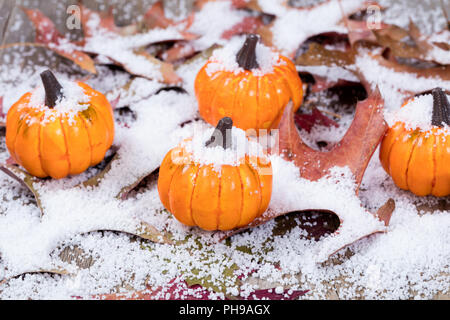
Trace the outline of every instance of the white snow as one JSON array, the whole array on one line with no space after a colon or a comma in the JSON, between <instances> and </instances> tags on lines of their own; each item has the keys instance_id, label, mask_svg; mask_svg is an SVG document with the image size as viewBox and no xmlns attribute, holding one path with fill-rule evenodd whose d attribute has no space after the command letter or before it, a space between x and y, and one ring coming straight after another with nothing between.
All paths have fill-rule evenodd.
<instances>
[{"instance_id":1,"label":"white snow","mask_svg":"<svg viewBox=\"0 0 450 320\"><path fill-rule=\"evenodd\" d=\"M350 14L365 6L364 1L360 0L340 0L342 1L333 0L325 1L315 6L311 10L307 8L290 9L286 7L283 0L258 0L258 2L264 12L277 15L278 17L275 21L271 29L273 36L273 44L285 55L292 56L301 44L310 36L326 32L332 32L347 33L346 27L339 23L343 20L344 14Z\"/></svg>"},{"instance_id":2,"label":"white snow","mask_svg":"<svg viewBox=\"0 0 450 320\"><path fill-rule=\"evenodd\" d=\"M327 298L331 287L339 298L410 299L432 298L438 293L449 294L450 216L447 209L449 198L419 197L398 189L380 165L378 151L372 157L357 196L353 178L348 168L333 168L329 176L314 182L302 178L294 165L275 155L270 156L273 170L273 194L266 214L314 209L336 212L341 220L339 231L315 241L298 225L280 234L281 222L272 220L247 232L235 235L228 242L218 242L224 233L212 233L182 225L163 208L158 195L156 174L151 175L125 199L116 196L156 170L167 152L186 138L194 136L191 146L196 162L233 164L249 150L231 149L229 154L221 148L205 148L204 143L214 129L199 119L193 86L195 76L208 58L197 59L176 68L187 94L167 90L154 95L163 86L159 73L136 59L131 50L146 43L177 36L177 30L158 30L153 33L127 37L118 37L96 32L97 43L87 44L92 50L136 67L154 80L134 77L98 65L99 74L85 81L112 100L120 96L118 108L129 107L114 111L117 124L114 145L118 150L110 169L96 187L84 187L79 185L100 171L93 167L80 175L59 180L47 179L34 183L43 207L42 216L28 189L4 174L0 175L0 278L0 298L69 299L113 292L141 290L148 286L155 288L177 282L182 289L182 280L203 277L222 290L209 298L224 298L225 293L246 298L256 289L272 288L274 293L283 293L283 288L311 290L305 298ZM430 119L430 97L425 95L400 108L411 92L423 92L438 86L450 90L450 81L418 77L388 69L364 51L357 58L354 68L363 70L373 88L378 86L386 102L385 116L389 123L400 119L410 125L426 129ZM258 0L264 11L278 16L272 29L276 46L290 54L310 35L325 31L345 31L338 1L326 1L311 11L285 8L280 1ZM215 1L205 5L188 31L200 35L192 43L199 52L216 43L226 47L214 55L230 62L232 45L242 44L243 37L235 37L228 42L220 38L223 33L251 13L232 9L228 1ZM2 55L9 62L0 69L0 93L4 102L4 113L22 94L40 86L39 73L46 69L47 60L40 58L43 66L19 68L29 52L21 52ZM334 145L343 136L353 117L353 110L339 110L339 128L317 126L309 133L300 132L310 146L322 140ZM137 233L144 222L171 238L172 244L144 241L126 233ZM54 72L74 100L59 105L77 110L83 94L70 86L77 77L63 72ZM60 254L66 247L82 249L84 258L92 259L92 265L86 269L61 260ZM352 74L341 68L324 68L319 66L300 69L334 79L354 79ZM397 206L388 229L372 215L391 197ZM261 45L257 55L261 66L272 65L275 56ZM362 6L362 1L342 0L343 10L349 13ZM0 134L0 162L8 160L4 135ZM67 272L62 275L31 273L53 269ZM321 110L335 112L325 99L321 98ZM290 213L289 221L300 222L305 215ZM42 91L33 94L37 106L43 101ZM403 23L408 20L398 14L389 18ZM199 294L198 290L189 289L178 295ZM243 132L233 128L233 136L243 138ZM237 275L244 275L242 284L237 281ZM317 218L319 212L307 212ZM338 250L352 242L347 250ZM364 236L379 231L368 239ZM159 297L168 297L163 290ZM338 251L330 260L329 254ZM318 223L313 219L309 227ZM25 272L24 277L13 277Z\"/></svg>"},{"instance_id":3,"label":"white snow","mask_svg":"<svg viewBox=\"0 0 450 320\"><path fill-rule=\"evenodd\" d=\"M244 44L245 38L241 37L242 38L236 38L230 41L227 45L222 48L214 50L206 69L207 74L212 78L217 73L221 71L226 71L234 73L235 75L246 71L239 66L236 60L236 56L238 52ZM260 42L258 42L255 49L256 56L256 60L259 66L259 68L251 70L254 76L261 77L273 71L274 66L278 66L285 63L280 57L278 53Z\"/></svg>"}]
</instances>

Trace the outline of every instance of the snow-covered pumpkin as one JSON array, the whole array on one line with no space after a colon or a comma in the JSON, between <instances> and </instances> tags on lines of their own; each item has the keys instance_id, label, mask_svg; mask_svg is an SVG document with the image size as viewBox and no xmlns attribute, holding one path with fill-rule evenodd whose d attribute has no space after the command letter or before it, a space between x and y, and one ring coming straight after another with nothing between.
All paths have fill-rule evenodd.
<instances>
[{"instance_id":1,"label":"snow-covered pumpkin","mask_svg":"<svg viewBox=\"0 0 450 320\"><path fill-rule=\"evenodd\" d=\"M6 126L6 144L13 160L22 166L32 175L43 178L49 176L56 179L81 173L90 166L98 164L104 157L106 152L112 144L114 136L114 120L111 106L104 95L81 82L64 82L64 88L49 69L40 74L43 86L25 94L8 110Z\"/></svg>"},{"instance_id":2,"label":"snow-covered pumpkin","mask_svg":"<svg viewBox=\"0 0 450 320\"><path fill-rule=\"evenodd\" d=\"M247 140L245 132L236 128L232 128L232 120L226 117L220 120L212 135L210 130L204 135L195 135L191 138L185 140L178 146L167 153L160 167L158 183L158 190L161 201L165 208L169 211L182 223L189 226L197 226L206 230L228 230L245 226L261 215L267 208L271 197L272 187L272 170L270 160L256 142Z\"/></svg>"},{"instance_id":3,"label":"snow-covered pumpkin","mask_svg":"<svg viewBox=\"0 0 450 320\"><path fill-rule=\"evenodd\" d=\"M275 128L278 124L285 107L291 99L294 104L294 110L298 109L302 102L303 96L302 82L292 61L260 43L258 35L248 34L244 43L235 41L226 47L215 50L211 57L198 73L195 80L195 91L198 102L200 115L207 122L214 125L223 117L231 117L235 126L244 130L251 129L266 129Z\"/></svg>"},{"instance_id":4,"label":"snow-covered pumpkin","mask_svg":"<svg viewBox=\"0 0 450 320\"><path fill-rule=\"evenodd\" d=\"M380 152L380 159L383 167L399 188L410 191L419 196L433 195L441 197L450 195L450 108L448 95L440 88L432 89L432 94L426 94L407 101L395 116L396 122L389 128L382 141Z\"/></svg>"}]
</instances>

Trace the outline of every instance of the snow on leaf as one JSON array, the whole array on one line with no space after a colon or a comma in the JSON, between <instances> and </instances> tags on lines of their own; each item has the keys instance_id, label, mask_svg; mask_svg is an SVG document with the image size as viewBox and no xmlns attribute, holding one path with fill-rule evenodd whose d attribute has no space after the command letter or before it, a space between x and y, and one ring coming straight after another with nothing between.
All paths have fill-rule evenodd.
<instances>
[{"instance_id":1,"label":"snow on leaf","mask_svg":"<svg viewBox=\"0 0 450 320\"><path fill-rule=\"evenodd\" d=\"M343 167L348 166L355 177L357 188L361 182L365 170L372 155L379 143L387 127L383 115L383 101L378 90L369 96L369 98L357 104L355 118L344 137L332 150L325 152L314 150L309 147L304 143L296 130L293 117L290 115L291 103L287 106L280 125L280 150L283 150L283 156L287 159L294 162L299 168L301 177L314 181L319 179L328 174L330 169L336 166Z\"/></svg>"},{"instance_id":2,"label":"snow on leaf","mask_svg":"<svg viewBox=\"0 0 450 320\"><path fill-rule=\"evenodd\" d=\"M106 294L94 296L93 299L108 300L207 300L214 299L223 300L223 298L211 289L206 288L199 284L191 284L187 281L178 278L174 278L165 285L154 288L147 286L147 288L141 291ZM268 299L271 300L294 300L308 292L308 291L273 288L269 289L254 290L245 298L241 297L240 295L234 296L229 295L225 296L225 300L233 299L256 300Z\"/></svg>"},{"instance_id":3,"label":"snow on leaf","mask_svg":"<svg viewBox=\"0 0 450 320\"><path fill-rule=\"evenodd\" d=\"M450 57L449 49L433 41L434 35L425 36L421 33L419 28L410 19L409 30L403 29L397 26L389 26L380 30L373 30L374 37L376 38L371 41L391 50L391 54L396 57L414 59L433 62L440 64L450 64ZM450 38L448 36L447 42Z\"/></svg>"},{"instance_id":4,"label":"snow on leaf","mask_svg":"<svg viewBox=\"0 0 450 320\"><path fill-rule=\"evenodd\" d=\"M157 229L153 226L145 222L141 222L140 227L133 234L141 238L157 243L173 244L172 240L169 239L170 235L162 233L162 232Z\"/></svg>"},{"instance_id":5,"label":"snow on leaf","mask_svg":"<svg viewBox=\"0 0 450 320\"><path fill-rule=\"evenodd\" d=\"M277 17L271 24L264 27L260 30L262 39L267 45L271 44L279 49L281 53L291 58L295 56L296 51L303 42L312 36L328 32L334 32L347 33L347 29L340 24L344 17L367 8L368 4L362 1L348 0L335 1L333 0L328 0L309 7L297 8L290 7L283 2L279 2L275 4L271 2L260 4L263 12L274 15ZM325 23L323 18L325 15L327 18ZM286 30L291 30L291 32L286 32Z\"/></svg>"},{"instance_id":6,"label":"snow on leaf","mask_svg":"<svg viewBox=\"0 0 450 320\"><path fill-rule=\"evenodd\" d=\"M357 195L365 170L387 127L383 115L383 101L378 90L370 94L366 100L358 102L354 119L343 139L330 150L324 151L315 150L306 145L300 137L294 121L291 101L286 107L279 126L279 148L281 155L289 164L272 157L272 164L274 172L274 188L271 202L267 211L245 228L252 228L292 211L323 211L334 212L341 219L341 224L336 232L317 243L317 261L325 261L332 254L352 243L371 234L385 231L385 223L393 212L384 208L382 216L383 221L379 220L377 214L372 214L364 209ZM290 172L294 168L287 169L294 164L300 179L296 182L288 183L281 177L288 175L285 170ZM332 202L326 203L321 195L325 192L334 195ZM335 173L336 168L346 168L350 173ZM244 229L224 233L224 237L228 237ZM340 184L339 191L333 189ZM314 188L318 188L318 194L314 193ZM276 182L279 178L284 182ZM350 205L355 207L349 211ZM367 221L362 225L363 220Z\"/></svg>"},{"instance_id":7,"label":"snow on leaf","mask_svg":"<svg viewBox=\"0 0 450 320\"><path fill-rule=\"evenodd\" d=\"M174 84L181 80L174 71L172 64L160 61L145 51L145 47L153 43L176 40L185 40L186 36L176 28L152 29L143 32L137 33L135 27L130 31L131 27L127 29L116 27L112 16L108 15L104 17L99 13L83 7L81 11L81 20L85 35L83 51L105 56L116 64L122 67L131 74L157 80L166 83ZM120 51L116 49L120 47Z\"/></svg>"},{"instance_id":8,"label":"snow on leaf","mask_svg":"<svg viewBox=\"0 0 450 320\"><path fill-rule=\"evenodd\" d=\"M105 30L112 33L118 34L123 36L135 34L138 30L136 24L128 25L130 26L120 27L116 26L114 19L112 8L105 12L98 12L91 10L84 6L81 6L81 21L83 25L83 31L85 38L89 38L94 37L95 33L99 30ZM93 23L89 23L89 21L94 21L98 24Z\"/></svg>"},{"instance_id":9,"label":"snow on leaf","mask_svg":"<svg viewBox=\"0 0 450 320\"><path fill-rule=\"evenodd\" d=\"M175 42L174 46L164 52L161 56L161 57L164 61L169 62L171 63L181 59L189 57L195 54L195 48L188 42L180 41L176 43Z\"/></svg>"},{"instance_id":10,"label":"snow on leaf","mask_svg":"<svg viewBox=\"0 0 450 320\"><path fill-rule=\"evenodd\" d=\"M211 294L211 292L198 285L189 286L186 282L177 278L173 278L167 285L154 288L148 286L145 290L123 293L116 293L93 296L94 299L107 300L208 300Z\"/></svg>"},{"instance_id":11,"label":"snow on leaf","mask_svg":"<svg viewBox=\"0 0 450 320\"><path fill-rule=\"evenodd\" d=\"M296 65L311 66L316 66L325 65L330 67L334 66L338 66L343 67L353 64L354 60L354 54L349 50L344 51L340 50L331 50L324 47L323 45L314 42L309 45L308 50L299 56L295 60Z\"/></svg>"},{"instance_id":12,"label":"snow on leaf","mask_svg":"<svg viewBox=\"0 0 450 320\"><path fill-rule=\"evenodd\" d=\"M309 44L308 50L297 57L295 61L299 72L306 72L312 75L315 81L310 87L311 92L319 92L336 86L343 85L353 82L360 82L355 73L351 67L354 63L354 52L351 47L344 50L334 50L328 49L323 45L314 42Z\"/></svg>"},{"instance_id":13,"label":"snow on leaf","mask_svg":"<svg viewBox=\"0 0 450 320\"><path fill-rule=\"evenodd\" d=\"M422 68L414 65L402 64L394 60L385 59L382 55L368 52L364 50L358 50L355 59L354 71L358 76L366 90L372 90L378 87L386 104L386 110L394 110L398 108L403 104L405 99L414 95L420 93L430 90L436 87L441 87L445 90L450 90L450 65L434 67Z\"/></svg>"},{"instance_id":14,"label":"snow on leaf","mask_svg":"<svg viewBox=\"0 0 450 320\"><path fill-rule=\"evenodd\" d=\"M348 36L350 44L352 45L359 41L376 41L376 38L374 34L372 29L368 27L368 23L365 21L358 21L350 19L344 18L344 23L348 30ZM388 26L382 22L378 30L382 30Z\"/></svg>"},{"instance_id":15,"label":"snow on leaf","mask_svg":"<svg viewBox=\"0 0 450 320\"><path fill-rule=\"evenodd\" d=\"M220 279L212 279L212 274L206 275L204 274L204 270L199 270L195 268L191 269L187 275L185 275L185 281L189 286L198 285L204 288L206 288L217 293L227 294L227 288L234 286L238 286L240 284L240 280L236 273L238 269L237 265L229 263L229 258L224 256L224 260L220 262L225 266L221 271L221 275ZM212 265L217 262L210 261L213 256L213 252L210 250L204 250L199 258L201 262L203 260L206 268L210 264ZM196 250L200 250L203 248L193 249Z\"/></svg>"},{"instance_id":16,"label":"snow on leaf","mask_svg":"<svg viewBox=\"0 0 450 320\"><path fill-rule=\"evenodd\" d=\"M111 169L111 167L112 163L118 159L118 153L115 153L114 155L106 166L100 171L98 173L82 183L78 186L82 186L86 188L89 187L97 187L101 182L104 177Z\"/></svg>"},{"instance_id":17,"label":"snow on leaf","mask_svg":"<svg viewBox=\"0 0 450 320\"><path fill-rule=\"evenodd\" d=\"M53 269L42 269L26 271L8 277L1 280L0 281L0 285L2 285L6 283L10 280L24 275L27 274L45 274L64 275L68 275L71 273L70 272L64 269L60 268L55 268Z\"/></svg>"},{"instance_id":18,"label":"snow on leaf","mask_svg":"<svg viewBox=\"0 0 450 320\"><path fill-rule=\"evenodd\" d=\"M75 263L76 266L81 269L87 269L91 267L95 262L94 258L90 255L86 254L84 250L77 245L71 245L64 247L58 255L62 262L66 262L70 264Z\"/></svg>"},{"instance_id":19,"label":"snow on leaf","mask_svg":"<svg viewBox=\"0 0 450 320\"><path fill-rule=\"evenodd\" d=\"M119 161L119 156L117 152L105 167L95 175L90 178L78 186L86 187L98 187L101 183L104 178L110 171L114 161ZM126 185L121 188L119 193L116 196L117 199L124 200L126 199L130 191L131 191L144 179L152 173L146 173L136 178L132 183Z\"/></svg>"},{"instance_id":20,"label":"snow on leaf","mask_svg":"<svg viewBox=\"0 0 450 320\"><path fill-rule=\"evenodd\" d=\"M39 183L39 179L31 175L16 165L12 164L5 164L0 166L0 170L19 182L24 186L31 191L34 196L36 200L36 203L42 215L44 213L41 202L41 197L38 191L33 184Z\"/></svg>"},{"instance_id":21,"label":"snow on leaf","mask_svg":"<svg viewBox=\"0 0 450 320\"><path fill-rule=\"evenodd\" d=\"M164 87L165 85L159 82L140 77L133 77L122 86L114 89L110 91L105 94L109 101L113 109L118 109L132 105L138 103L143 100L149 98L153 95L157 93L159 89Z\"/></svg>"},{"instance_id":22,"label":"snow on leaf","mask_svg":"<svg viewBox=\"0 0 450 320\"><path fill-rule=\"evenodd\" d=\"M35 27L36 33L35 42L43 45L47 48L72 61L83 69L92 73L96 73L94 62L89 55L79 50L78 46L74 43L71 42L60 34L52 21L37 9L30 9L22 8Z\"/></svg>"},{"instance_id":23,"label":"snow on leaf","mask_svg":"<svg viewBox=\"0 0 450 320\"><path fill-rule=\"evenodd\" d=\"M187 18L181 21L176 22L166 17L163 5L161 1L156 1L147 11L144 15L143 22L145 26L149 29L158 28L167 28L173 26L180 27L183 29L179 32L184 36L184 40L192 40L198 37L198 36L192 33L186 31L191 25L193 20L193 16L192 14Z\"/></svg>"},{"instance_id":24,"label":"snow on leaf","mask_svg":"<svg viewBox=\"0 0 450 320\"><path fill-rule=\"evenodd\" d=\"M176 84L180 82L181 78L175 73L174 67L171 63L163 62L157 59L145 51L138 51L134 53L138 56L144 57L148 62L158 68L163 78L163 82L169 84ZM134 72L130 72L145 77L146 77L146 73ZM130 71L130 67L125 63L124 68L128 71Z\"/></svg>"},{"instance_id":25,"label":"snow on leaf","mask_svg":"<svg viewBox=\"0 0 450 320\"><path fill-rule=\"evenodd\" d=\"M155 243L168 244L173 244L172 240L170 240L170 234L164 233L159 230L153 226L143 221L142 221L137 228L129 229L131 228L107 228L103 229L101 228L97 228L94 230L88 231L90 232L107 231L111 231L124 233L136 236L143 239L151 241Z\"/></svg>"}]
</instances>

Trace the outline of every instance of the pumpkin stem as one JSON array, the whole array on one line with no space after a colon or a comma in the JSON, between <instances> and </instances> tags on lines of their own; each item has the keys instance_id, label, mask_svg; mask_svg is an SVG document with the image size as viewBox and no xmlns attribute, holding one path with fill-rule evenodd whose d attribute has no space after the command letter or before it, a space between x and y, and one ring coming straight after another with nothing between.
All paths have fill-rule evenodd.
<instances>
[{"instance_id":1,"label":"pumpkin stem","mask_svg":"<svg viewBox=\"0 0 450 320\"><path fill-rule=\"evenodd\" d=\"M40 74L45 91L45 103L49 108L53 108L56 104L57 101L63 97L62 88L61 84L58 81L54 75L50 70L46 70Z\"/></svg>"},{"instance_id":2,"label":"pumpkin stem","mask_svg":"<svg viewBox=\"0 0 450 320\"><path fill-rule=\"evenodd\" d=\"M212 147L221 146L225 149L230 148L231 144L231 140L227 133L232 129L233 123L231 118L229 117L225 117L220 120L219 121L211 137L205 144L206 147Z\"/></svg>"},{"instance_id":3,"label":"pumpkin stem","mask_svg":"<svg viewBox=\"0 0 450 320\"><path fill-rule=\"evenodd\" d=\"M440 127L444 127L443 123L450 125L450 106L449 101L445 92L440 88L436 88L432 90L433 98L433 108L432 121L432 125Z\"/></svg>"},{"instance_id":4,"label":"pumpkin stem","mask_svg":"<svg viewBox=\"0 0 450 320\"><path fill-rule=\"evenodd\" d=\"M259 40L259 36L255 34L248 34L244 43L242 47L239 51L236 56L236 60L239 66L240 67L246 70L250 70L260 68L256 58L256 53L255 51L257 43Z\"/></svg>"}]
</instances>

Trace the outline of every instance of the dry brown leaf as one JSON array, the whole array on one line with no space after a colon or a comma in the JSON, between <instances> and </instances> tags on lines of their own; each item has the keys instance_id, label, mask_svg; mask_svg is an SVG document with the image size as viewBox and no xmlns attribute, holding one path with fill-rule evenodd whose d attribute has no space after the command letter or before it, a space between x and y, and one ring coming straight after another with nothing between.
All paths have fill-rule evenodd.
<instances>
[{"instance_id":1,"label":"dry brown leaf","mask_svg":"<svg viewBox=\"0 0 450 320\"><path fill-rule=\"evenodd\" d=\"M10 280L21 276L27 274L41 274L48 273L46 274L65 275L70 275L69 271L68 271L64 269L40 269L38 270L28 271L17 274L4 279L0 280L0 285L7 283Z\"/></svg>"},{"instance_id":2,"label":"dry brown leaf","mask_svg":"<svg viewBox=\"0 0 450 320\"><path fill-rule=\"evenodd\" d=\"M42 207L39 193L34 186L35 183L39 183L39 179L31 175L22 169L18 166L13 164L4 164L0 166L0 170L2 171L19 182L32 192L36 200L37 205L42 215L44 213Z\"/></svg>"}]
</instances>

